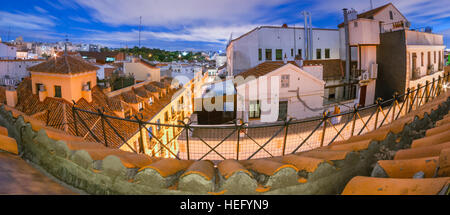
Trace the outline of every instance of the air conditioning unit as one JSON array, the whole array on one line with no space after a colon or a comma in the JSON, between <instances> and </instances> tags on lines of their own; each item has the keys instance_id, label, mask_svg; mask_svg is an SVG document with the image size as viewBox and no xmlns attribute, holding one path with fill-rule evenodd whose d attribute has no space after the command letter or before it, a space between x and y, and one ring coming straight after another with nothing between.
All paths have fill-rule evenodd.
<instances>
[{"instance_id":1,"label":"air conditioning unit","mask_svg":"<svg viewBox=\"0 0 450 215\"><path fill-rule=\"evenodd\" d=\"M372 65L371 63L370 70L370 78L373 79L377 79L378 68L378 64L373 63Z\"/></svg>"},{"instance_id":2,"label":"air conditioning unit","mask_svg":"<svg viewBox=\"0 0 450 215\"><path fill-rule=\"evenodd\" d=\"M362 73L361 76L361 80L369 80L370 78L369 72L367 71L366 71Z\"/></svg>"}]
</instances>

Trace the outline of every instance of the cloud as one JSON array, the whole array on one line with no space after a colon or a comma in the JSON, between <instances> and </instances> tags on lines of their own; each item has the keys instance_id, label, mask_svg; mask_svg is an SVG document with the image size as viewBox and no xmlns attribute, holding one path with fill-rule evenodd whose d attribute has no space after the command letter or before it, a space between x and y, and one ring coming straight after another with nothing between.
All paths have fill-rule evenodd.
<instances>
[{"instance_id":1,"label":"cloud","mask_svg":"<svg viewBox=\"0 0 450 215\"><path fill-rule=\"evenodd\" d=\"M89 24L90 22L89 20L78 16L72 16L68 18L74 21L82 23Z\"/></svg>"},{"instance_id":2,"label":"cloud","mask_svg":"<svg viewBox=\"0 0 450 215\"><path fill-rule=\"evenodd\" d=\"M7 28L11 27L11 28L31 30L43 30L47 29L56 25L53 19L31 14L21 13L12 13L8 12L0 11L0 27Z\"/></svg>"},{"instance_id":3,"label":"cloud","mask_svg":"<svg viewBox=\"0 0 450 215\"><path fill-rule=\"evenodd\" d=\"M139 17L142 16L142 21L144 26L165 26L169 28L174 28L187 25L201 25L212 26L220 24L224 24L241 23L246 24L261 18L267 17L269 13L269 9L293 0L220 0L156 0L98 0L94 1L88 0L76 0L79 5L88 8L92 17L101 22L114 26L128 25L135 26L139 24Z\"/></svg>"},{"instance_id":4,"label":"cloud","mask_svg":"<svg viewBox=\"0 0 450 215\"><path fill-rule=\"evenodd\" d=\"M142 41L155 39L165 41L180 41L197 42L214 43L223 45L227 43L232 32L234 38L243 34L260 25L254 24L256 25L228 26L202 27L187 28L179 31L159 32L155 31L141 31L141 38ZM105 41L110 41L112 37L113 39L120 42L133 41L138 41L138 35L139 33L137 29L126 32L122 31L116 32L106 32L87 30L89 33L79 38L82 40Z\"/></svg>"},{"instance_id":5,"label":"cloud","mask_svg":"<svg viewBox=\"0 0 450 215\"><path fill-rule=\"evenodd\" d=\"M48 11L38 6L35 6L34 9L39 12L42 13L48 13Z\"/></svg>"}]
</instances>

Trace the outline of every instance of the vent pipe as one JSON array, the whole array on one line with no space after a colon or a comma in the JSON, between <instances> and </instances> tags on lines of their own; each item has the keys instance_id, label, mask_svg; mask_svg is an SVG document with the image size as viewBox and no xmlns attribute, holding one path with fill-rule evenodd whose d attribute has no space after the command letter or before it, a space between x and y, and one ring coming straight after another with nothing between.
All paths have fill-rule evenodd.
<instances>
[{"instance_id":1,"label":"vent pipe","mask_svg":"<svg viewBox=\"0 0 450 215\"><path fill-rule=\"evenodd\" d=\"M343 9L344 16L344 20L345 40L346 58L345 77L345 83L348 84L349 84L350 80L350 68L351 58L349 38L349 34L348 17L347 7ZM347 85L344 87L346 88L344 96L345 98L349 98L350 93L349 92L350 87Z\"/></svg>"}]
</instances>

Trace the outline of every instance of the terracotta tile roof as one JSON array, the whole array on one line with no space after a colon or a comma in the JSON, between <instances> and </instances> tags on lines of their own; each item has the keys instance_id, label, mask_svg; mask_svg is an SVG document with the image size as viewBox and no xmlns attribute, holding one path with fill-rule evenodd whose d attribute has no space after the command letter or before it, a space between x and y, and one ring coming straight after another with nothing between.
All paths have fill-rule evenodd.
<instances>
[{"instance_id":1,"label":"terracotta tile roof","mask_svg":"<svg viewBox=\"0 0 450 215\"><path fill-rule=\"evenodd\" d=\"M263 76L271 72L280 68L285 65L283 61L267 61L260 64L255 67L249 69L235 76L236 77L241 76L244 78L246 78L250 76L254 76L256 78ZM288 63L298 66L295 62L291 61L288 62Z\"/></svg>"},{"instance_id":2,"label":"terracotta tile roof","mask_svg":"<svg viewBox=\"0 0 450 215\"><path fill-rule=\"evenodd\" d=\"M154 69L158 69L158 67L154 66L156 65L151 64L148 62L144 60L140 60L140 63L148 67L149 68Z\"/></svg>"},{"instance_id":3,"label":"terracotta tile roof","mask_svg":"<svg viewBox=\"0 0 450 215\"><path fill-rule=\"evenodd\" d=\"M47 61L37 65L28 68L29 71L34 72L56 73L63 74L76 74L86 72L97 71L99 68L90 64L85 61L72 56L63 56L59 57L50 57Z\"/></svg>"}]
</instances>

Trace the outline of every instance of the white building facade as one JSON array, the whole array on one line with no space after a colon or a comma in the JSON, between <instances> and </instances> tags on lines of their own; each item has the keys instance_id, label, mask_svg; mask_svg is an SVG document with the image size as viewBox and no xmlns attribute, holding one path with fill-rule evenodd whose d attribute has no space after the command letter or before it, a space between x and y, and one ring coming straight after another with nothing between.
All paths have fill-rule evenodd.
<instances>
[{"instance_id":1,"label":"white building facade","mask_svg":"<svg viewBox=\"0 0 450 215\"><path fill-rule=\"evenodd\" d=\"M236 75L265 61L283 61L285 56L288 61L293 61L298 54L304 59L306 59L307 52L305 48L305 28L291 27L284 25L280 27L272 26L264 26L258 27L247 33L231 41L227 47L227 68L229 75ZM340 59L340 38L338 29L326 29L312 28L312 51L313 55L311 59Z\"/></svg>"}]
</instances>

